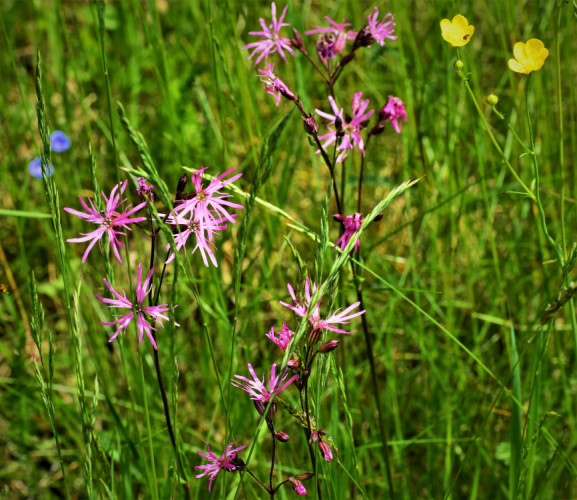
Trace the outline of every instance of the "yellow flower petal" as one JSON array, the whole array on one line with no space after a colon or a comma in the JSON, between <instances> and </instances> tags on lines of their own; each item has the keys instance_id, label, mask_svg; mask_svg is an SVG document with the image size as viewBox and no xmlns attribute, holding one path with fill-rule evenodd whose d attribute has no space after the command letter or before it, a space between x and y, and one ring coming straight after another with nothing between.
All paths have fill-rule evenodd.
<instances>
[{"instance_id":1,"label":"yellow flower petal","mask_svg":"<svg viewBox=\"0 0 577 500\"><path fill-rule=\"evenodd\" d=\"M458 27L464 29L468 26L468 22L466 18L459 14L455 16L454 15L452 22L453 26Z\"/></svg>"},{"instance_id":2,"label":"yellow flower petal","mask_svg":"<svg viewBox=\"0 0 577 500\"><path fill-rule=\"evenodd\" d=\"M527 43L519 42L514 45L513 52L515 59L510 59L508 63L510 69L519 73L529 74L530 72L539 70L543 65L545 60L548 56L549 52L544 46L542 41L534 38L529 40Z\"/></svg>"},{"instance_id":3,"label":"yellow flower petal","mask_svg":"<svg viewBox=\"0 0 577 500\"><path fill-rule=\"evenodd\" d=\"M513 54L515 58L519 61L526 59L526 57L525 44L521 42L517 42L514 46L513 50Z\"/></svg>"},{"instance_id":4,"label":"yellow flower petal","mask_svg":"<svg viewBox=\"0 0 577 500\"><path fill-rule=\"evenodd\" d=\"M528 74L531 71L527 71L524 66L521 65L517 60L513 59L509 59L508 64L509 68L514 71L518 73Z\"/></svg>"},{"instance_id":5,"label":"yellow flower petal","mask_svg":"<svg viewBox=\"0 0 577 500\"><path fill-rule=\"evenodd\" d=\"M450 22L448 19L443 19L440 24L443 39L449 43L454 47L460 47L466 45L469 41L474 31L474 27L469 25L467 19L458 13Z\"/></svg>"},{"instance_id":6,"label":"yellow flower petal","mask_svg":"<svg viewBox=\"0 0 577 500\"><path fill-rule=\"evenodd\" d=\"M538 39L529 39L525 45L526 49L526 53L528 57L532 58L539 54L542 49L544 49L544 45L542 41Z\"/></svg>"}]
</instances>

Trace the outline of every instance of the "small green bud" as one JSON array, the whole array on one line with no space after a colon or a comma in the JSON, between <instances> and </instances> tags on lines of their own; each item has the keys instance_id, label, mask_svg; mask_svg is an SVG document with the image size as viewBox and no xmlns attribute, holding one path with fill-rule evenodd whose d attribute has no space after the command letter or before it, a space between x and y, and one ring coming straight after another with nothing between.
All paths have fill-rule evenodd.
<instances>
[{"instance_id":1,"label":"small green bud","mask_svg":"<svg viewBox=\"0 0 577 500\"><path fill-rule=\"evenodd\" d=\"M462 70L464 68L464 64L463 61L459 60L457 60L454 64L455 69L458 70Z\"/></svg>"},{"instance_id":2,"label":"small green bud","mask_svg":"<svg viewBox=\"0 0 577 500\"><path fill-rule=\"evenodd\" d=\"M496 106L499 100L498 96L494 94L489 94L486 99L487 103L491 106Z\"/></svg>"}]
</instances>

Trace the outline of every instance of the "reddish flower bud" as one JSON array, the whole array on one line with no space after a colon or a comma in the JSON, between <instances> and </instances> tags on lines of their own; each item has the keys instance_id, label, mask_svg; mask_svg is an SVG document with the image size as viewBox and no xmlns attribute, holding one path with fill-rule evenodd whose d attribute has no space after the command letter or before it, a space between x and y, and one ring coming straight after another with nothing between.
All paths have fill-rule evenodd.
<instances>
[{"instance_id":1,"label":"reddish flower bud","mask_svg":"<svg viewBox=\"0 0 577 500\"><path fill-rule=\"evenodd\" d=\"M256 409L261 416L264 415L266 408L266 406L262 401L258 400L253 400L253 403Z\"/></svg>"},{"instance_id":2,"label":"reddish flower bud","mask_svg":"<svg viewBox=\"0 0 577 500\"><path fill-rule=\"evenodd\" d=\"M312 114L307 114L309 115L303 116L305 132L310 135L314 135L318 133L318 124Z\"/></svg>"},{"instance_id":3,"label":"reddish flower bud","mask_svg":"<svg viewBox=\"0 0 577 500\"><path fill-rule=\"evenodd\" d=\"M332 450L331 449L329 444L325 441L320 440L318 443L319 449L324 459L328 462L330 462L333 458Z\"/></svg>"},{"instance_id":4,"label":"reddish flower bud","mask_svg":"<svg viewBox=\"0 0 577 500\"><path fill-rule=\"evenodd\" d=\"M188 175L184 174L179 180L177 187L175 199L176 201L183 199L184 195L184 190L188 181Z\"/></svg>"},{"instance_id":5,"label":"reddish flower bud","mask_svg":"<svg viewBox=\"0 0 577 500\"><path fill-rule=\"evenodd\" d=\"M369 136L373 135L378 135L382 133L385 129L385 126L380 124L377 124L370 130L368 134Z\"/></svg>"},{"instance_id":6,"label":"reddish flower bud","mask_svg":"<svg viewBox=\"0 0 577 500\"><path fill-rule=\"evenodd\" d=\"M275 433L275 439L276 439L281 442L286 442L290 439L289 434L283 431L279 431Z\"/></svg>"},{"instance_id":7,"label":"reddish flower bud","mask_svg":"<svg viewBox=\"0 0 577 500\"><path fill-rule=\"evenodd\" d=\"M306 48L303 40L299 32L294 28L293 29L294 38L291 41L291 46L296 49L303 53L306 53Z\"/></svg>"},{"instance_id":8,"label":"reddish flower bud","mask_svg":"<svg viewBox=\"0 0 577 500\"><path fill-rule=\"evenodd\" d=\"M314 477L314 473L301 473L294 477L297 479L302 480L308 480L313 478Z\"/></svg>"},{"instance_id":9,"label":"reddish flower bud","mask_svg":"<svg viewBox=\"0 0 577 500\"><path fill-rule=\"evenodd\" d=\"M336 349L341 341L333 340L332 340L323 344L319 347L318 351L323 354L330 352Z\"/></svg>"},{"instance_id":10,"label":"reddish flower bud","mask_svg":"<svg viewBox=\"0 0 577 500\"><path fill-rule=\"evenodd\" d=\"M291 359L287 361L287 367L293 370L298 371L299 367L300 364L298 360L294 359Z\"/></svg>"},{"instance_id":11,"label":"reddish flower bud","mask_svg":"<svg viewBox=\"0 0 577 500\"><path fill-rule=\"evenodd\" d=\"M314 327L312 327L307 334L306 339L306 341L309 346L313 346L317 344L320 340L322 336L322 329Z\"/></svg>"},{"instance_id":12,"label":"reddish flower bud","mask_svg":"<svg viewBox=\"0 0 577 500\"><path fill-rule=\"evenodd\" d=\"M306 490L304 486L299 480L292 476L288 478L290 479L289 480L292 484L296 493L299 495L306 495Z\"/></svg>"}]
</instances>

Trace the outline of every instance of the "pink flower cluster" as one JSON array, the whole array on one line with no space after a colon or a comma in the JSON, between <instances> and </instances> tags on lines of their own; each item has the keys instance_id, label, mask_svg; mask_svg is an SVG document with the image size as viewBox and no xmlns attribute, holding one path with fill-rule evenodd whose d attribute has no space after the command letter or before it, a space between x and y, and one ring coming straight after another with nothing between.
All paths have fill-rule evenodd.
<instances>
[{"instance_id":1,"label":"pink flower cluster","mask_svg":"<svg viewBox=\"0 0 577 500\"><path fill-rule=\"evenodd\" d=\"M236 216L229 213L228 208L244 208L228 200L231 195L222 193L221 189L238 179L243 174L239 173L226 179L235 169L231 169L216 177L206 187L202 184L204 168L192 173L194 192L187 195L166 218L166 222L175 226L176 251L182 249L193 234L196 242L193 252L198 249L205 265L209 267L209 260L216 268L217 264L213 249L212 241L216 232L227 228L226 222L234 223ZM127 200L122 198L127 186L128 180L115 186L108 197L102 192L107 207L99 212L91 199L88 204L79 196L80 202L86 213L67 207L63 210L99 226L90 233L82 233L82 237L66 240L73 243L90 241L81 261L86 262L88 255L97 242L101 245L103 237L107 234L107 241L118 261L122 263L119 248L126 245L118 238L127 234L121 230L131 230L130 224L146 221L147 217L133 215L148 204L146 200L132 208L128 204L122 211L121 207ZM114 298L96 297L111 307L130 310L125 314L117 315L118 319L112 322L100 322L104 326L119 325L109 341L113 341L121 331L125 333L131 323L136 322L140 346L145 333L156 350L157 344L152 331L157 329L148 322L147 316L162 326L162 320L170 319L164 313L169 311L167 304L145 306L144 300L151 293L154 268L149 269L146 279L142 282L142 264L138 265L137 280L133 281L134 289L134 300L129 299L123 289L118 293L105 278L104 283ZM154 201L153 188L144 178L139 178L137 193L140 199ZM175 256L173 252L165 263L171 262Z\"/></svg>"},{"instance_id":2,"label":"pink flower cluster","mask_svg":"<svg viewBox=\"0 0 577 500\"><path fill-rule=\"evenodd\" d=\"M316 109L316 113L332 122L329 126L329 133L319 136L319 140L326 140L322 147L325 148L331 144L337 142L337 151L342 151L335 161L342 162L347 157L350 150L354 148L358 148L364 156L364 142L360 132L368 120L373 114L373 110L366 112L369 103L368 99L362 100L362 92L357 92L354 96L352 102L352 118L348 119L343 114L343 108L339 109L333 97L329 96L328 98L334 113L334 115Z\"/></svg>"},{"instance_id":3,"label":"pink flower cluster","mask_svg":"<svg viewBox=\"0 0 577 500\"><path fill-rule=\"evenodd\" d=\"M231 195L220 191L225 187L241 177L243 173L238 173L226 179L228 175L233 173L236 169L232 168L214 178L208 185L203 187L203 175L206 168L202 168L191 174L191 179L194 186L194 192L189 194L186 198L178 203L167 219L167 223L174 226L175 239L177 251L183 248L190 237L194 236L195 244L193 254L198 248L205 266L209 267L209 260L216 267L218 266L216 258L213 250L215 247L212 241L216 233L227 228L226 222L234 223L236 216L229 213L228 208L244 209L242 205L234 203L228 200ZM173 252L165 262L169 263L176 257ZM166 250L170 250L169 243Z\"/></svg>"},{"instance_id":4,"label":"pink flower cluster","mask_svg":"<svg viewBox=\"0 0 577 500\"><path fill-rule=\"evenodd\" d=\"M331 315L321 320L320 311L320 300L314 307L312 314L309 319L314 329L319 330L326 330L341 334L347 334L354 333L354 331L347 331L334 326L338 324L349 324L349 320L365 313L364 309L363 311L351 312L361 304L358 302L354 303L342 311L338 309ZM310 281L307 277L305 284L305 297L298 299L293 288L289 283L287 286L289 293L295 304L294 306L281 301L280 304L294 311L299 317L305 317L311 305L312 296L316 290L316 285L312 282L312 295L311 290Z\"/></svg>"}]
</instances>

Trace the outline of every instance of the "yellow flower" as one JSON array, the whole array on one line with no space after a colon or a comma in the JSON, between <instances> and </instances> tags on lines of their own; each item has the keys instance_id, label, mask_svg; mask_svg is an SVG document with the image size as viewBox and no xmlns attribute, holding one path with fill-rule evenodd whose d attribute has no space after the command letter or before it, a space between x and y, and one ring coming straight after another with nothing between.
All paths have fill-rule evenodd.
<instances>
[{"instance_id":1,"label":"yellow flower","mask_svg":"<svg viewBox=\"0 0 577 500\"><path fill-rule=\"evenodd\" d=\"M454 17L451 22L447 19L443 19L440 24L443 39L449 43L454 47L460 47L466 45L470 40L474 32L474 26L470 25L465 17L459 14Z\"/></svg>"},{"instance_id":2,"label":"yellow flower","mask_svg":"<svg viewBox=\"0 0 577 500\"><path fill-rule=\"evenodd\" d=\"M529 40L525 43L519 42L514 45L513 52L515 59L509 59L508 64L510 69L516 72L527 74L540 69L543 65L545 60L548 56L549 52L544 46L543 42L538 39L534 38Z\"/></svg>"}]
</instances>

